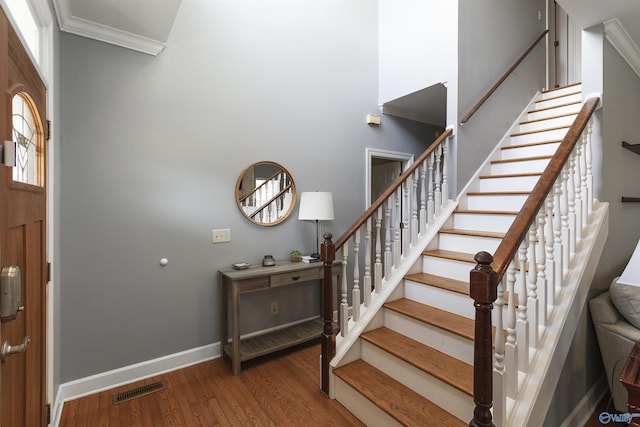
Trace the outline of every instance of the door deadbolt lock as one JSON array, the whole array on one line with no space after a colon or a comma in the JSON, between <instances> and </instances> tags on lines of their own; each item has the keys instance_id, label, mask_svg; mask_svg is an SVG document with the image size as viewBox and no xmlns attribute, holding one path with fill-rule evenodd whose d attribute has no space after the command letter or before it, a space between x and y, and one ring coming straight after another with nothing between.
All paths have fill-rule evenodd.
<instances>
[{"instance_id":1,"label":"door deadbolt lock","mask_svg":"<svg viewBox=\"0 0 640 427\"><path fill-rule=\"evenodd\" d=\"M30 336L26 336L22 344L16 345L10 345L9 341L4 341L0 350L0 360L3 364L6 361L7 357L15 354L27 352L26 351L27 346L30 342Z\"/></svg>"},{"instance_id":2,"label":"door deadbolt lock","mask_svg":"<svg viewBox=\"0 0 640 427\"><path fill-rule=\"evenodd\" d=\"M10 266L6 267L2 267L0 275L0 320L3 322L9 321L17 318L24 309L21 302L21 292L22 288L21 281L21 272L19 266Z\"/></svg>"}]
</instances>

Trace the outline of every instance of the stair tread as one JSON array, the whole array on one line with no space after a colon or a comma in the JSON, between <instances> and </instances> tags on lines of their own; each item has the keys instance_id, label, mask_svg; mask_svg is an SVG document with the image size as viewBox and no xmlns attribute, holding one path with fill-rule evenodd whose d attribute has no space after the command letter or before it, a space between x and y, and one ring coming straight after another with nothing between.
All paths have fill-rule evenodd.
<instances>
[{"instance_id":1,"label":"stair tread","mask_svg":"<svg viewBox=\"0 0 640 427\"><path fill-rule=\"evenodd\" d=\"M530 147L541 145L552 144L560 143L563 141L560 139L551 139L553 140L549 140L533 142L520 144L503 146L502 145L501 150L506 150Z\"/></svg>"},{"instance_id":2,"label":"stair tread","mask_svg":"<svg viewBox=\"0 0 640 427\"><path fill-rule=\"evenodd\" d=\"M416 273L405 276L405 279L415 282L462 294L469 295L469 283L462 281L442 276L421 272L420 273Z\"/></svg>"},{"instance_id":3,"label":"stair tread","mask_svg":"<svg viewBox=\"0 0 640 427\"><path fill-rule=\"evenodd\" d=\"M524 157L512 159L505 159L493 160L489 163L493 164L496 164L509 163L526 161L543 160L550 159L553 157L550 155L542 155L540 156L534 156Z\"/></svg>"},{"instance_id":4,"label":"stair tread","mask_svg":"<svg viewBox=\"0 0 640 427\"><path fill-rule=\"evenodd\" d=\"M476 195L474 196L483 195L526 195L531 193L528 191L469 191L465 194L470 195Z\"/></svg>"},{"instance_id":5,"label":"stair tread","mask_svg":"<svg viewBox=\"0 0 640 427\"><path fill-rule=\"evenodd\" d=\"M473 396L473 366L463 362L458 359L436 350L386 327L382 327L362 334L361 338L371 343L417 368L469 395Z\"/></svg>"},{"instance_id":6,"label":"stair tread","mask_svg":"<svg viewBox=\"0 0 640 427\"><path fill-rule=\"evenodd\" d=\"M400 423L407 426L424 426L428 427L453 426L466 426L467 424L394 379L364 361L360 359L333 370L334 374L340 378Z\"/></svg>"},{"instance_id":7,"label":"stair tread","mask_svg":"<svg viewBox=\"0 0 640 427\"><path fill-rule=\"evenodd\" d=\"M384 307L424 323L432 325L470 340L474 340L474 321L468 318L415 301L405 298L400 299L385 303Z\"/></svg>"},{"instance_id":8,"label":"stair tread","mask_svg":"<svg viewBox=\"0 0 640 427\"><path fill-rule=\"evenodd\" d=\"M475 254L454 251L438 249L428 250L423 252L423 255L449 259L472 263L477 264L474 258Z\"/></svg>"},{"instance_id":9,"label":"stair tread","mask_svg":"<svg viewBox=\"0 0 640 427\"><path fill-rule=\"evenodd\" d=\"M475 230L454 229L448 228L440 228L440 233L461 235L483 237L493 238L497 238L501 239L505 237L505 233L499 232L495 232Z\"/></svg>"},{"instance_id":10,"label":"stair tread","mask_svg":"<svg viewBox=\"0 0 640 427\"><path fill-rule=\"evenodd\" d=\"M543 174L540 172L530 172L528 173L513 173L505 174L489 175L485 175L479 176L479 179L495 179L512 178L525 177L540 176Z\"/></svg>"},{"instance_id":11,"label":"stair tread","mask_svg":"<svg viewBox=\"0 0 640 427\"><path fill-rule=\"evenodd\" d=\"M581 94L581 92L579 89L578 91L572 92L567 93L553 97L542 99L537 100L536 103L543 102L551 100L559 99L561 98L568 97L576 95ZM546 92L544 93L548 93L550 92Z\"/></svg>"},{"instance_id":12,"label":"stair tread","mask_svg":"<svg viewBox=\"0 0 640 427\"><path fill-rule=\"evenodd\" d=\"M543 111L550 110L558 108L567 107L573 105L580 104L583 102L579 101L574 101L576 102L572 102L561 104L555 105L547 107L539 108L535 108L532 110L530 110L526 113L532 114L530 113L535 113ZM536 102L540 102L542 101L538 101Z\"/></svg>"},{"instance_id":13,"label":"stair tread","mask_svg":"<svg viewBox=\"0 0 640 427\"><path fill-rule=\"evenodd\" d=\"M523 125L534 123L542 122L548 120L550 120L572 116L577 117L577 112L575 113L570 113L555 115L529 120L523 121L518 124Z\"/></svg>"},{"instance_id":14,"label":"stair tread","mask_svg":"<svg viewBox=\"0 0 640 427\"><path fill-rule=\"evenodd\" d=\"M519 213L516 211L506 211L488 210L484 210L462 209L457 209L452 213L457 214L477 214L500 215L516 215Z\"/></svg>"},{"instance_id":15,"label":"stair tread","mask_svg":"<svg viewBox=\"0 0 640 427\"><path fill-rule=\"evenodd\" d=\"M545 132L550 131L566 129L569 129L570 125L565 125L567 126L559 126L541 129L538 129L530 131L520 132L514 133L510 135L512 137L532 134Z\"/></svg>"},{"instance_id":16,"label":"stair tread","mask_svg":"<svg viewBox=\"0 0 640 427\"><path fill-rule=\"evenodd\" d=\"M583 83L579 82L575 82L575 83L568 84L563 86L560 86L548 89L542 90L541 93L544 94L565 89L572 87L581 85Z\"/></svg>"}]
</instances>

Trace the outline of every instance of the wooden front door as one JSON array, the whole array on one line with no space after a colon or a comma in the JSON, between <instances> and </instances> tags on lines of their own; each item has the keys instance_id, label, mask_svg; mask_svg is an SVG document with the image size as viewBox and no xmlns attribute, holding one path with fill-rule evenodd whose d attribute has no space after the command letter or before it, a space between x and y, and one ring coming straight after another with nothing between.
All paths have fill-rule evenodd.
<instances>
[{"instance_id":1,"label":"wooden front door","mask_svg":"<svg viewBox=\"0 0 640 427\"><path fill-rule=\"evenodd\" d=\"M3 268L3 274L8 272L7 266L18 267L21 273L19 283L22 307L17 316L4 316L0 329L0 346L14 346L13 350L20 350L20 344L25 344L24 351L6 356L0 366L0 427L46 425L46 314L46 154L45 128L46 122L46 89L20 40L5 15L0 10L0 93L3 98L0 104L0 129L2 141L16 141L15 167L0 166L0 264Z\"/></svg>"}]
</instances>

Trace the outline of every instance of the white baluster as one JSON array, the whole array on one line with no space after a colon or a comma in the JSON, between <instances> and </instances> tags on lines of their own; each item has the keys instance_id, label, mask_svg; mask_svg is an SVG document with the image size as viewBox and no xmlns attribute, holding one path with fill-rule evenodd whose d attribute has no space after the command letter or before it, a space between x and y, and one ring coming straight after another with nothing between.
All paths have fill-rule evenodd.
<instances>
[{"instance_id":1,"label":"white baluster","mask_svg":"<svg viewBox=\"0 0 640 427\"><path fill-rule=\"evenodd\" d=\"M419 231L418 206L418 198L417 189L419 177L419 173L418 169L415 169L413 178L412 183L412 190L411 194L412 206L411 214L412 218L411 227L411 244L415 245L417 242Z\"/></svg>"},{"instance_id":2,"label":"white baluster","mask_svg":"<svg viewBox=\"0 0 640 427\"><path fill-rule=\"evenodd\" d=\"M591 118L587 126L586 132L587 134L585 147L586 149L586 163L587 191L587 212L589 218L592 214L593 208L593 186L592 163L592 142L591 135L593 123L593 118Z\"/></svg>"},{"instance_id":3,"label":"white baluster","mask_svg":"<svg viewBox=\"0 0 640 427\"><path fill-rule=\"evenodd\" d=\"M564 263L563 258L562 236L561 217L561 175L554 184L554 199L553 214L554 256L555 260L554 279L556 290L564 285L563 277L563 267Z\"/></svg>"},{"instance_id":4,"label":"white baluster","mask_svg":"<svg viewBox=\"0 0 640 427\"><path fill-rule=\"evenodd\" d=\"M575 195L575 185L574 174L575 158L573 152L569 157L568 164L564 165L567 169L568 213L569 239L569 246L570 260L575 256L576 242L576 228Z\"/></svg>"},{"instance_id":5,"label":"white baluster","mask_svg":"<svg viewBox=\"0 0 640 427\"><path fill-rule=\"evenodd\" d=\"M376 293L380 293L382 284L382 255L381 232L381 227L383 211L382 206L380 206L377 211L376 219L375 223L376 235L375 258L374 271L374 287Z\"/></svg>"},{"instance_id":6,"label":"white baluster","mask_svg":"<svg viewBox=\"0 0 640 427\"><path fill-rule=\"evenodd\" d=\"M528 370L529 358L529 331L527 313L527 281L526 272L527 256L528 234L525 234L525 237L521 243L518 251L519 259L518 257L520 273L518 283L518 300L516 325L518 344L518 369L525 372Z\"/></svg>"},{"instance_id":7,"label":"white baluster","mask_svg":"<svg viewBox=\"0 0 640 427\"><path fill-rule=\"evenodd\" d=\"M587 164L586 142L588 133L586 129L582 134L579 141L580 151L580 162L581 178L580 187L582 206L582 219L583 231L586 231L585 227L588 221L588 203L587 174L587 169L586 162Z\"/></svg>"},{"instance_id":8,"label":"white baluster","mask_svg":"<svg viewBox=\"0 0 640 427\"><path fill-rule=\"evenodd\" d=\"M393 242L393 249L394 259L393 268L395 269L400 266L401 252L401 234L404 228L403 223L403 213L401 209L402 187L401 186L397 188L395 195L395 203L394 218L396 219L395 228L395 238Z\"/></svg>"},{"instance_id":9,"label":"white baluster","mask_svg":"<svg viewBox=\"0 0 640 427\"><path fill-rule=\"evenodd\" d=\"M575 202L576 224L575 232L576 234L575 240L577 245L582 240L583 230L583 204L581 190L581 183L582 177L580 161L582 149L581 148L581 137L577 143L573 155L575 159L574 170Z\"/></svg>"},{"instance_id":10,"label":"white baluster","mask_svg":"<svg viewBox=\"0 0 640 427\"><path fill-rule=\"evenodd\" d=\"M549 273L546 275L547 283L547 301L548 305L555 306L555 266L554 245L553 218L553 188L546 197L546 222L545 233L546 255L546 271Z\"/></svg>"},{"instance_id":11,"label":"white baluster","mask_svg":"<svg viewBox=\"0 0 640 427\"><path fill-rule=\"evenodd\" d=\"M384 265L384 275L387 279L391 275L392 263L392 258L391 247L392 243L391 236L391 209L393 197L393 193L386 201L385 204L386 208L385 213L385 242Z\"/></svg>"},{"instance_id":12,"label":"white baluster","mask_svg":"<svg viewBox=\"0 0 640 427\"><path fill-rule=\"evenodd\" d=\"M422 235L426 232L427 218L427 209L426 205L427 197L427 179L426 181L427 173L427 160L425 159L422 164L422 166L420 169L420 187L421 191L420 204L420 234Z\"/></svg>"},{"instance_id":13,"label":"white baluster","mask_svg":"<svg viewBox=\"0 0 640 427\"><path fill-rule=\"evenodd\" d=\"M536 250L537 272L537 291L539 302L539 325L546 326L547 324L547 290L546 267L545 227L546 221L546 208L543 202L537 216L537 229Z\"/></svg>"},{"instance_id":14,"label":"white baluster","mask_svg":"<svg viewBox=\"0 0 640 427\"><path fill-rule=\"evenodd\" d=\"M441 152L442 148L440 144L434 151L435 153L435 192L434 196L435 212L435 217L439 217L441 211L442 205L441 180Z\"/></svg>"},{"instance_id":15,"label":"white baluster","mask_svg":"<svg viewBox=\"0 0 640 427\"><path fill-rule=\"evenodd\" d=\"M568 200L568 193L567 186L568 176L566 164L562 169L561 178L561 216L562 246L563 252L562 256L563 262L563 280L569 269L570 253L570 232L569 223Z\"/></svg>"},{"instance_id":16,"label":"white baluster","mask_svg":"<svg viewBox=\"0 0 640 427\"><path fill-rule=\"evenodd\" d=\"M442 190L441 188L443 206L448 203L449 198L448 179L448 154L447 156L448 148L449 138L445 138L445 139L441 145L443 150L442 158L441 163L442 161Z\"/></svg>"},{"instance_id":17,"label":"white baluster","mask_svg":"<svg viewBox=\"0 0 640 427\"><path fill-rule=\"evenodd\" d=\"M373 218L369 217L366 222L365 229L365 263L363 283L364 291L363 289L364 303L365 308L370 306L371 300L371 290L372 286L371 273L371 248L372 244L371 235L372 219Z\"/></svg>"},{"instance_id":18,"label":"white baluster","mask_svg":"<svg viewBox=\"0 0 640 427\"><path fill-rule=\"evenodd\" d=\"M353 239L354 248L353 265L353 281L352 298L353 316L353 320L356 322L360 320L360 288L359 284L360 280L359 259L360 237L360 228L358 228L355 233Z\"/></svg>"},{"instance_id":19,"label":"white baluster","mask_svg":"<svg viewBox=\"0 0 640 427\"><path fill-rule=\"evenodd\" d=\"M348 242L345 242L342 248L342 255L341 278L341 293L340 316L340 328L341 336L345 337L348 333L349 328L348 321L348 312L347 289L347 271L348 249Z\"/></svg>"},{"instance_id":20,"label":"white baluster","mask_svg":"<svg viewBox=\"0 0 640 427\"><path fill-rule=\"evenodd\" d=\"M402 255L406 255L408 253L409 243L409 236L410 232L409 227L409 206L410 208L409 199L409 184L408 179L402 183L401 188L403 195L403 200L401 208L400 207L401 219L401 253ZM400 265L398 260L397 266Z\"/></svg>"},{"instance_id":21,"label":"white baluster","mask_svg":"<svg viewBox=\"0 0 640 427\"><path fill-rule=\"evenodd\" d=\"M527 254L528 258L527 287L527 309L528 323L530 328L529 335L529 346L536 349L538 342L538 324L539 302L537 294L537 280L536 241L536 231L537 225L535 221L529 226L528 237L528 247Z\"/></svg>"},{"instance_id":22,"label":"white baluster","mask_svg":"<svg viewBox=\"0 0 640 427\"><path fill-rule=\"evenodd\" d=\"M428 181L429 179L428 188L427 216L428 223L429 225L433 224L435 213L434 190L434 175L433 171L434 163L434 154L432 151L428 156Z\"/></svg>"},{"instance_id":23,"label":"white baluster","mask_svg":"<svg viewBox=\"0 0 640 427\"><path fill-rule=\"evenodd\" d=\"M516 333L516 307L515 300L516 268L515 256L510 263L506 274L508 298L507 303L507 313L506 320L507 340L505 347L506 395L514 399L517 394L518 384L518 347Z\"/></svg>"}]
</instances>

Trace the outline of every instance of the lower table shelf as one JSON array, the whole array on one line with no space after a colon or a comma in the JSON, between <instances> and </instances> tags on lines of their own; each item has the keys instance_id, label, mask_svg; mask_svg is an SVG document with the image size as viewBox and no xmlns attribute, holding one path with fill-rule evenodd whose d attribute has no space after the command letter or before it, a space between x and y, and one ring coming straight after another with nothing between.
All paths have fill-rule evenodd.
<instances>
[{"instance_id":1,"label":"lower table shelf","mask_svg":"<svg viewBox=\"0 0 640 427\"><path fill-rule=\"evenodd\" d=\"M253 337L240 340L240 361L244 361L258 357L312 340L321 336L323 329L323 322L321 318L318 318L278 330ZM224 346L224 350L227 355L232 356L231 347L230 343Z\"/></svg>"}]
</instances>

